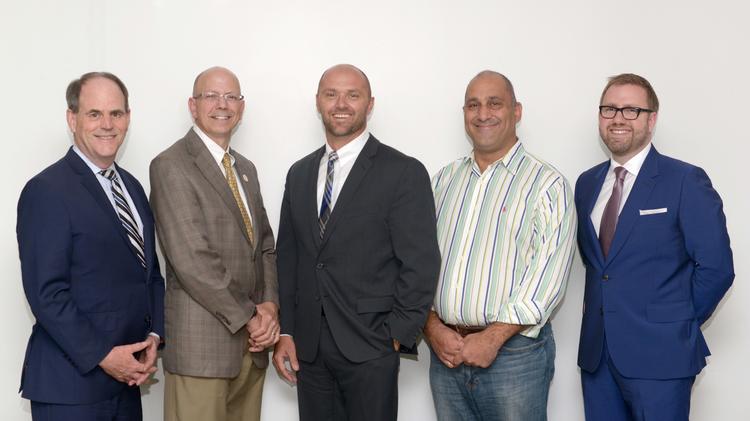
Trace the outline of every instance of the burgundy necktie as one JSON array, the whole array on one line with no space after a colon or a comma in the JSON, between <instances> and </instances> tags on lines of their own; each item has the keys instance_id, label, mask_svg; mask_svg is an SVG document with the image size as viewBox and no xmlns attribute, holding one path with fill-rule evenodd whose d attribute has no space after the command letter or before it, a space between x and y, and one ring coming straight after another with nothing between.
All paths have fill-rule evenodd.
<instances>
[{"instance_id":1,"label":"burgundy necktie","mask_svg":"<svg viewBox=\"0 0 750 421\"><path fill-rule=\"evenodd\" d=\"M620 166L614 169L616 178L611 195L605 207L600 224L599 235L600 244L605 258L607 257L614 235L618 220L620 207L622 196L624 180L628 172L624 167Z\"/></svg>"}]
</instances>

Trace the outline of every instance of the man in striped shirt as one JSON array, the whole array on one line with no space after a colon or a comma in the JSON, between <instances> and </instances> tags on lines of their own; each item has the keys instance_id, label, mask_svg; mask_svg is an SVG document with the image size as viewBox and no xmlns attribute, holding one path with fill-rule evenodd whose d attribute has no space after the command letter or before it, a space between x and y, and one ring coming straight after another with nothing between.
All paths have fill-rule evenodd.
<instances>
[{"instance_id":1,"label":"man in striped shirt","mask_svg":"<svg viewBox=\"0 0 750 421\"><path fill-rule=\"evenodd\" d=\"M546 408L549 386L554 370L555 345L548 318L563 296L575 247L576 220L570 187L562 175L548 164L527 153L517 137L515 128L522 116L522 106L516 99L512 84L504 75L484 70L471 80L466 90L464 108L465 129L472 141L473 153L442 168L433 178L433 188L437 211L438 237L442 255L442 266L433 308L426 323L425 334L433 352L430 373L431 386L438 420L546 420Z\"/></svg>"}]
</instances>

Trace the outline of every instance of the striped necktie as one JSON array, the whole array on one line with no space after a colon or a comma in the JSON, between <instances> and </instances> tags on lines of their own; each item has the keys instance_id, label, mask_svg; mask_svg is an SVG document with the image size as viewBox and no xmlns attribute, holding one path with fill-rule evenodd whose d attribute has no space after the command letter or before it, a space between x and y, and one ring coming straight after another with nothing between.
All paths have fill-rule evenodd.
<instances>
[{"instance_id":1,"label":"striped necktie","mask_svg":"<svg viewBox=\"0 0 750 421\"><path fill-rule=\"evenodd\" d=\"M104 169L98 173L111 181L111 191L113 195L117 214L121 222L127 233L128 238L132 246L141 265L146 268L144 249L144 241L138 229L137 223L125 197L116 172L112 169Z\"/></svg>"},{"instance_id":2,"label":"striped necktie","mask_svg":"<svg viewBox=\"0 0 750 421\"><path fill-rule=\"evenodd\" d=\"M332 211L331 208L333 187L334 167L335 162L338 158L336 151L332 151L328 157L325 188L319 215L319 235L322 240L325 231L326 225L330 217Z\"/></svg>"}]
</instances>

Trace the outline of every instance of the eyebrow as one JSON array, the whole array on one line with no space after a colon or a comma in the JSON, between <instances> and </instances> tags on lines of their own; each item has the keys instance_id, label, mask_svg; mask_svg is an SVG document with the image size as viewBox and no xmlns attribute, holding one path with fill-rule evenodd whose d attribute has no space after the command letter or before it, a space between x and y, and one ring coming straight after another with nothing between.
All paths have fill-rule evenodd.
<instances>
[{"instance_id":1,"label":"eyebrow","mask_svg":"<svg viewBox=\"0 0 750 421\"><path fill-rule=\"evenodd\" d=\"M97 109L93 108L95 109L91 109L83 111L85 114L96 113L104 114L105 112L101 110ZM127 114L128 112L121 108L117 108L109 111L109 114L118 113L122 113Z\"/></svg>"},{"instance_id":2,"label":"eyebrow","mask_svg":"<svg viewBox=\"0 0 750 421\"><path fill-rule=\"evenodd\" d=\"M493 101L491 100L497 101L504 102L504 99L501 97L496 96L492 96L486 99L489 101ZM471 101L481 102L481 100L477 97L470 97L465 100L465 102L473 102Z\"/></svg>"}]
</instances>

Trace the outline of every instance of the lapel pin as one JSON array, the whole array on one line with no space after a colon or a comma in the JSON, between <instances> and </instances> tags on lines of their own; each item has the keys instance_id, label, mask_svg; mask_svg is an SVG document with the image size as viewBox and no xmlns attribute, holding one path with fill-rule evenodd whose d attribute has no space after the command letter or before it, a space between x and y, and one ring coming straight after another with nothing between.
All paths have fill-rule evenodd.
<instances>
[{"instance_id":1,"label":"lapel pin","mask_svg":"<svg viewBox=\"0 0 750 421\"><path fill-rule=\"evenodd\" d=\"M244 182L248 182L248 177L244 174L242 174L242 178Z\"/></svg>"}]
</instances>

